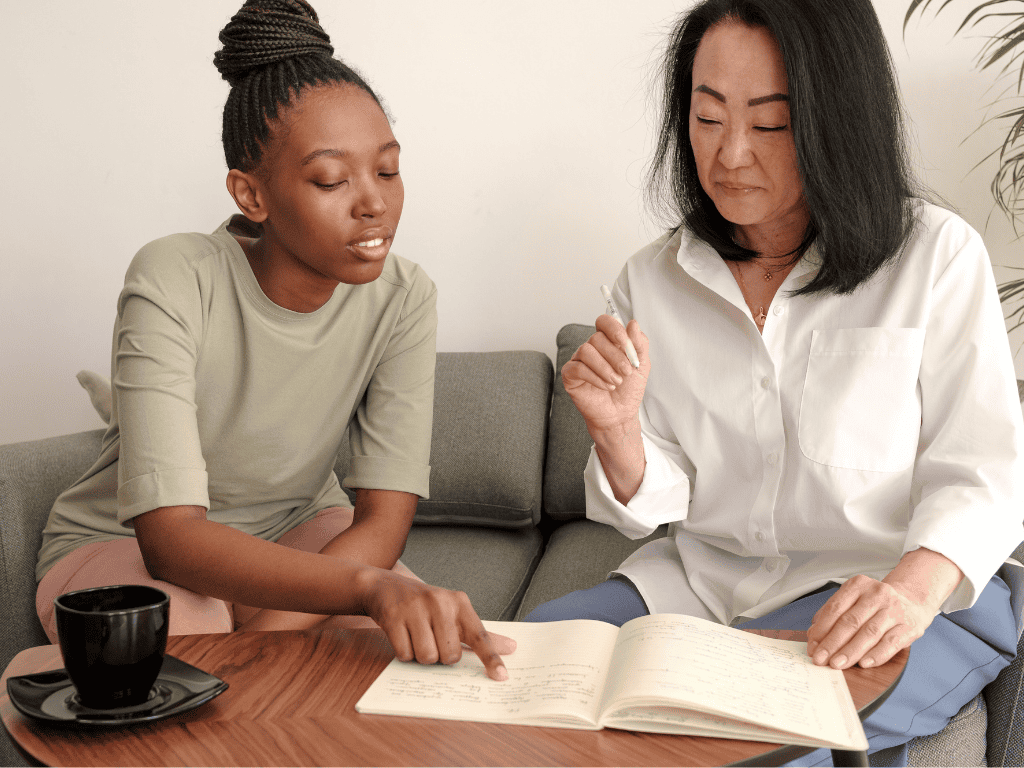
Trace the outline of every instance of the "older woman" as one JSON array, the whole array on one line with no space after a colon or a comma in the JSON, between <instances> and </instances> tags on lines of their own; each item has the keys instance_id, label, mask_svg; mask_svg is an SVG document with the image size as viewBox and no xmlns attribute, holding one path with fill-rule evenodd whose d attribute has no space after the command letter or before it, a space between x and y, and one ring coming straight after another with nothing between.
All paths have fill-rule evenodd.
<instances>
[{"instance_id":1,"label":"older woman","mask_svg":"<svg viewBox=\"0 0 1024 768\"><path fill-rule=\"evenodd\" d=\"M665 113L651 187L668 186L679 226L629 259L612 292L626 328L607 315L562 370L564 386L584 417L595 445L586 473L587 515L637 539L668 522L669 536L641 547L606 583L538 607L530 620L588 617L619 623L649 612L679 612L723 623L806 629L813 662L839 668L877 665L914 642L904 683L865 726L873 750L901 745L918 735L936 732L1014 657L1019 619L1004 581L994 574L1022 538L1022 422L1005 328L986 251L979 235L954 214L916 198L905 150L898 93L886 43L870 0L704 0L682 18L671 41L666 64ZM635 370L624 351L632 343L641 363Z\"/></svg>"}]
</instances>

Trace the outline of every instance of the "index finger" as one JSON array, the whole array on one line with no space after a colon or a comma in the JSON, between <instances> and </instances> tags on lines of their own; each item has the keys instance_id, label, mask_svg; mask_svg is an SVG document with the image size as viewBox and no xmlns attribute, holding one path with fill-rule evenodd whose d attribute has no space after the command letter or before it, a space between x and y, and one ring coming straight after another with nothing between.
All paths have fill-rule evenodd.
<instances>
[{"instance_id":1,"label":"index finger","mask_svg":"<svg viewBox=\"0 0 1024 768\"><path fill-rule=\"evenodd\" d=\"M857 602L860 596L851 580L847 580L825 603L815 614L807 633L809 648L813 653L813 648L830 633L837 620L853 607Z\"/></svg>"},{"instance_id":2,"label":"index finger","mask_svg":"<svg viewBox=\"0 0 1024 768\"><path fill-rule=\"evenodd\" d=\"M624 353L634 368L640 368L639 348L646 346L641 342L644 338L635 319L630 320L628 325L624 325L620 319L614 316L606 314L599 317L595 323L596 329L613 343L612 344ZM637 336L635 342L628 329L633 328L633 335Z\"/></svg>"},{"instance_id":3,"label":"index finger","mask_svg":"<svg viewBox=\"0 0 1024 768\"><path fill-rule=\"evenodd\" d=\"M509 676L507 670L491 636L483 626L480 620L475 614L463 617L460 629L462 640L482 661L489 677L497 681L506 681Z\"/></svg>"},{"instance_id":4,"label":"index finger","mask_svg":"<svg viewBox=\"0 0 1024 768\"><path fill-rule=\"evenodd\" d=\"M619 320L612 316L607 314L602 314L595 322L595 328L609 338L612 342L618 346L623 345L629 338L624 325Z\"/></svg>"}]
</instances>

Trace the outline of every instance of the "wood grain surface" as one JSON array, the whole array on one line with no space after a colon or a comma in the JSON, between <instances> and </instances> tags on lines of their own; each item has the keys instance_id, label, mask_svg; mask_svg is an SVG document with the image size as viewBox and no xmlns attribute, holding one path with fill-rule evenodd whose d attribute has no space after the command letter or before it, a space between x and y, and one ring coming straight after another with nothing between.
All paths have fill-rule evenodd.
<instances>
[{"instance_id":1,"label":"wood grain surface","mask_svg":"<svg viewBox=\"0 0 1024 768\"><path fill-rule=\"evenodd\" d=\"M381 631L329 629L321 631L241 633L171 637L167 649L171 654L230 683L227 692L194 710L159 722L116 729L52 726L24 717L11 705L4 682L0 683L0 719L21 749L34 759L47 765L115 766L379 765L383 766L532 765L721 765L735 762L780 763L809 750L747 741L649 734L610 730L597 732L359 714L353 709L357 700L394 655ZM909 654L905 651L878 668L847 670L846 678L857 709L862 711L897 681ZM62 662L57 646L44 646L20 652L1 678L59 668ZM761 631L785 639L804 640L804 633Z\"/></svg>"}]
</instances>

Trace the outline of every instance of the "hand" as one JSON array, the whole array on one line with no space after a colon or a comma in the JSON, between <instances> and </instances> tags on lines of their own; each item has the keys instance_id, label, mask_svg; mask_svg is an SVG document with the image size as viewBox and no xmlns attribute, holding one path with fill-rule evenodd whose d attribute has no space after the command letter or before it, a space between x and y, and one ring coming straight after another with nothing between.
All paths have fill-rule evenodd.
<instances>
[{"instance_id":1,"label":"hand","mask_svg":"<svg viewBox=\"0 0 1024 768\"><path fill-rule=\"evenodd\" d=\"M893 585L859 574L847 581L815 615L808 633L808 653L817 665L827 664L837 669L844 669L858 663L865 668L883 664L922 635L937 614L941 601L936 606L928 599L915 598Z\"/></svg>"},{"instance_id":2,"label":"hand","mask_svg":"<svg viewBox=\"0 0 1024 768\"><path fill-rule=\"evenodd\" d=\"M508 679L508 674L499 654L513 653L517 644L511 638L486 632L465 593L446 590L381 569L367 569L373 572L372 584L368 587L365 611L386 633L398 658L403 661L415 660L426 665L435 663L454 664L461 658L463 643L475 652L483 663L489 677L499 681Z\"/></svg>"},{"instance_id":3,"label":"hand","mask_svg":"<svg viewBox=\"0 0 1024 768\"><path fill-rule=\"evenodd\" d=\"M650 371L647 337L642 333L636 320L632 320L626 328L609 315L601 315L596 322L597 332L585 343L579 347L561 371L562 381L568 394L584 418L591 433L613 429L619 429L636 420ZM627 339L632 341L640 361L640 370L634 369L623 351Z\"/></svg>"}]
</instances>

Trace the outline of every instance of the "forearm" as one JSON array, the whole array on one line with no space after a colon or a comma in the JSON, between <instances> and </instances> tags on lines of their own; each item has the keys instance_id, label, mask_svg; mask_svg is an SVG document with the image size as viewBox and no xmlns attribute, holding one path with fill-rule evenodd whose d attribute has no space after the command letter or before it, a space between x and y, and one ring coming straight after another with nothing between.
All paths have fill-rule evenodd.
<instances>
[{"instance_id":1,"label":"forearm","mask_svg":"<svg viewBox=\"0 0 1024 768\"><path fill-rule=\"evenodd\" d=\"M324 546L320 551L321 555L362 563L384 569L392 569L402 553L419 498L414 494L376 489L358 489L352 524ZM325 616L290 610L277 610L265 609L244 620L241 628L247 630L305 629L314 626L323 620Z\"/></svg>"},{"instance_id":2,"label":"forearm","mask_svg":"<svg viewBox=\"0 0 1024 768\"><path fill-rule=\"evenodd\" d=\"M919 604L931 606L937 612L965 576L958 566L942 554L926 548L921 547L905 554L891 573L882 580Z\"/></svg>"},{"instance_id":3,"label":"forearm","mask_svg":"<svg viewBox=\"0 0 1024 768\"><path fill-rule=\"evenodd\" d=\"M638 417L624 426L603 430L592 429L591 433L602 468L617 501L624 505L628 504L639 488L643 480L646 467L646 459Z\"/></svg>"},{"instance_id":4,"label":"forearm","mask_svg":"<svg viewBox=\"0 0 1024 768\"><path fill-rule=\"evenodd\" d=\"M415 494L375 489L358 489L354 510L353 524L322 548L321 553L333 557L347 559L386 569L393 568L401 555L415 514L418 498Z\"/></svg>"},{"instance_id":5,"label":"forearm","mask_svg":"<svg viewBox=\"0 0 1024 768\"><path fill-rule=\"evenodd\" d=\"M299 551L243 533L228 526L207 520L203 508L173 507L155 510L136 519L136 531L147 568L152 576L198 593L230 602L260 607L317 614L363 614L368 590L374 578L374 568L354 561Z\"/></svg>"}]
</instances>

